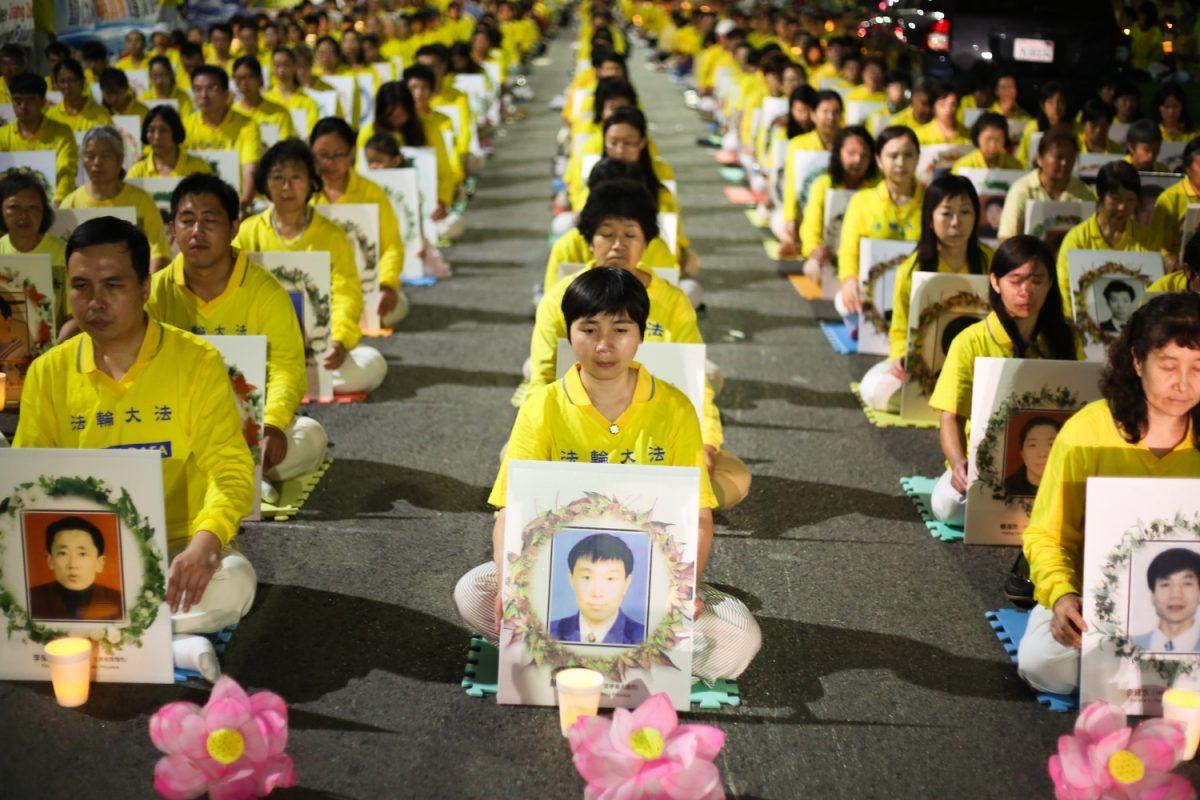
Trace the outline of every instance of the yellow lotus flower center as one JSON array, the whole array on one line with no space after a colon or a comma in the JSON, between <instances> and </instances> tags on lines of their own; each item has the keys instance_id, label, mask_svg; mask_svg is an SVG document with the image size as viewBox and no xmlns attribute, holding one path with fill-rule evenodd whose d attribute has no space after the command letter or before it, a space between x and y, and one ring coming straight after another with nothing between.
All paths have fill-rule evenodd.
<instances>
[{"instance_id":1,"label":"yellow lotus flower center","mask_svg":"<svg viewBox=\"0 0 1200 800\"><path fill-rule=\"evenodd\" d=\"M1141 759L1135 754L1128 750L1122 750L1113 754L1108 761L1108 769L1113 778L1119 783L1127 785L1136 783L1143 779L1145 772L1145 766Z\"/></svg>"},{"instance_id":2,"label":"yellow lotus flower center","mask_svg":"<svg viewBox=\"0 0 1200 800\"><path fill-rule=\"evenodd\" d=\"M230 728L220 728L210 733L206 741L206 748L209 755L218 762L225 765L231 764L240 759L244 751L244 740L239 732Z\"/></svg>"},{"instance_id":3,"label":"yellow lotus flower center","mask_svg":"<svg viewBox=\"0 0 1200 800\"><path fill-rule=\"evenodd\" d=\"M661 735L655 728L645 727L635 731L630 737L629 744L631 750L639 756L648 761L656 759L661 756L664 749L664 741Z\"/></svg>"}]
</instances>

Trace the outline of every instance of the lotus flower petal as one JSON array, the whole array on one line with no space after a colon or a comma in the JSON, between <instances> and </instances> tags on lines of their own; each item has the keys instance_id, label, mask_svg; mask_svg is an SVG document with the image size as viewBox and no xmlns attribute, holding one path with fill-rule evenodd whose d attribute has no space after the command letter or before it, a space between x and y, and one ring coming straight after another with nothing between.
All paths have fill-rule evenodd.
<instances>
[{"instance_id":1,"label":"lotus flower petal","mask_svg":"<svg viewBox=\"0 0 1200 800\"><path fill-rule=\"evenodd\" d=\"M162 757L156 764L154 770L154 786L159 795L168 800L191 800L202 796L207 790L210 778L188 758L178 753Z\"/></svg>"},{"instance_id":2,"label":"lotus flower petal","mask_svg":"<svg viewBox=\"0 0 1200 800\"><path fill-rule=\"evenodd\" d=\"M1111 733L1127 726L1127 720L1125 712L1120 708L1112 704L1096 701L1082 711L1075 725L1075 734L1085 736L1092 742L1103 738Z\"/></svg>"},{"instance_id":3,"label":"lotus flower petal","mask_svg":"<svg viewBox=\"0 0 1200 800\"><path fill-rule=\"evenodd\" d=\"M209 732L224 728L239 729L252 719L248 702L241 702L232 698L210 701L205 708L205 720Z\"/></svg>"},{"instance_id":4,"label":"lotus flower petal","mask_svg":"<svg viewBox=\"0 0 1200 800\"><path fill-rule=\"evenodd\" d=\"M149 729L152 742L158 750L168 754L179 752L184 720L190 717L198 716L202 713L200 707L192 703L179 701L167 704L158 710L149 720Z\"/></svg>"},{"instance_id":5,"label":"lotus flower petal","mask_svg":"<svg viewBox=\"0 0 1200 800\"><path fill-rule=\"evenodd\" d=\"M664 784L666 795L673 800L707 800L724 797L719 771L711 761L697 760L688 768L679 767Z\"/></svg>"},{"instance_id":6,"label":"lotus flower petal","mask_svg":"<svg viewBox=\"0 0 1200 800\"><path fill-rule=\"evenodd\" d=\"M259 766L255 773L256 794L260 797L268 795L276 788L287 788L295 785L294 765L290 757L286 755L278 755L270 758Z\"/></svg>"},{"instance_id":7,"label":"lotus flower petal","mask_svg":"<svg viewBox=\"0 0 1200 800\"><path fill-rule=\"evenodd\" d=\"M206 707L206 711L215 704L224 700L231 700L237 704L250 707L250 699L242 687L232 678L223 674L214 685Z\"/></svg>"},{"instance_id":8,"label":"lotus flower petal","mask_svg":"<svg viewBox=\"0 0 1200 800\"><path fill-rule=\"evenodd\" d=\"M256 797L255 769L248 765L229 772L209 785L209 800L249 800Z\"/></svg>"}]
</instances>

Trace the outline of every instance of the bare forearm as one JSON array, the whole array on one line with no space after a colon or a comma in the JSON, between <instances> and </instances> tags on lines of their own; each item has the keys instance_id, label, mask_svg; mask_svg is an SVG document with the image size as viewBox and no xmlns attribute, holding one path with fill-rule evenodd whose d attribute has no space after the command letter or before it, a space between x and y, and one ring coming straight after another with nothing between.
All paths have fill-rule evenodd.
<instances>
[{"instance_id":1,"label":"bare forearm","mask_svg":"<svg viewBox=\"0 0 1200 800\"><path fill-rule=\"evenodd\" d=\"M967 460L964 424L956 414L949 412L942 412L940 423L940 440L942 451L952 466Z\"/></svg>"}]
</instances>

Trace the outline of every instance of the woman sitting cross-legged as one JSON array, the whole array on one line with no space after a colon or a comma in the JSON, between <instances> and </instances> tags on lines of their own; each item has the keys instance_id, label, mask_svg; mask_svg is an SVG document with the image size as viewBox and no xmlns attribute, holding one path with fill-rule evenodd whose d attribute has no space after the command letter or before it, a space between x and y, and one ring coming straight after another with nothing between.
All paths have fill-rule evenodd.
<instances>
[{"instance_id":1,"label":"woman sitting cross-legged","mask_svg":"<svg viewBox=\"0 0 1200 800\"><path fill-rule=\"evenodd\" d=\"M695 411L683 392L658 380L634 359L652 315L650 295L634 271L617 267L596 267L575 276L561 296L560 307L572 349L579 361L565 376L530 393L520 408L488 503L500 509L493 526L493 560L471 570L460 579L453 594L460 614L469 628L494 642L498 640L502 610L501 594L508 464L515 459L545 461L564 460L567 453L591 453L594 459L617 463L621 454L628 452L635 463L695 467L700 469L699 537L696 566L697 585L693 665L694 676L708 681L736 678L747 668L761 645L761 631L749 610L740 601L700 581L712 544L712 509L718 505L705 470L706 456Z\"/></svg>"},{"instance_id":2,"label":"woman sitting cross-legged","mask_svg":"<svg viewBox=\"0 0 1200 800\"><path fill-rule=\"evenodd\" d=\"M1066 422L1054 443L1022 543L1029 562L1036 602L1018 652L1018 672L1033 687L1044 692L1069 693L1079 687L1081 635L1088 629L1082 615L1084 531L1087 478L1092 477L1200 478L1200 295L1188 292L1158 295L1134 312L1109 350L1109 361L1101 382L1102 399L1087 405Z\"/></svg>"},{"instance_id":3,"label":"woman sitting cross-legged","mask_svg":"<svg viewBox=\"0 0 1200 800\"><path fill-rule=\"evenodd\" d=\"M905 380L904 361L907 353L909 334L909 311L913 274L918 271L952 274L985 274L993 252L978 241L979 201L972 183L962 176L945 175L933 181L924 194L918 243L915 251L897 267L889 332L890 345L888 358L874 365L864 376L861 383L861 395L868 406L877 410L894 411L899 407L900 390Z\"/></svg>"}]
</instances>

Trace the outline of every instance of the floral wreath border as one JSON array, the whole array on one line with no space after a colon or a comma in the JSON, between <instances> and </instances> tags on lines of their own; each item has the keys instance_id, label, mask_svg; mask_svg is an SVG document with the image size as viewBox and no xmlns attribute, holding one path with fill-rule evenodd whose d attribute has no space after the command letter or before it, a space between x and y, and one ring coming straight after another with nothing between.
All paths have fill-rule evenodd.
<instances>
[{"instance_id":1,"label":"floral wreath border","mask_svg":"<svg viewBox=\"0 0 1200 800\"><path fill-rule=\"evenodd\" d=\"M1123 572L1131 560L1134 551L1140 544L1172 538L1180 528L1195 538L1200 538L1200 513L1190 519L1178 512L1172 520L1156 519L1148 524L1138 523L1123 534L1120 543L1108 555L1101 571L1102 579L1093 592L1097 621L1109 629L1099 631L1112 642L1118 657L1131 659L1141 666L1149 666L1170 685L1180 676L1192 674L1200 664L1191 656L1178 660L1168 660L1140 651L1123 631L1125 622L1119 616L1114 595Z\"/></svg>"},{"instance_id":2,"label":"floral wreath border","mask_svg":"<svg viewBox=\"0 0 1200 800\"><path fill-rule=\"evenodd\" d=\"M15 518L18 511L24 507L35 486L49 497L77 496L95 503L105 510L115 513L137 540L145 577L137 601L129 611L129 623L120 627L110 626L98 627L89 635L108 654L129 644L141 648L143 635L156 620L165 594L165 574L161 567L162 554L153 544L154 528L148 518L140 515L127 490L122 487L116 501L111 498L112 492L104 482L94 477L55 477L39 476L38 480L19 484L13 494L0 501L0 515ZM42 644L69 634L37 623L4 586L0 583L0 612L7 618L7 634L10 639L14 631L23 630L32 642ZM0 528L0 541L4 534Z\"/></svg>"},{"instance_id":3,"label":"floral wreath border","mask_svg":"<svg viewBox=\"0 0 1200 800\"><path fill-rule=\"evenodd\" d=\"M875 285L887 271L898 266L911 256L910 252L874 264L868 271L862 290L861 315L864 321L869 322L879 331L886 331L888 327L888 322L876 307L874 300Z\"/></svg>"},{"instance_id":4,"label":"floral wreath border","mask_svg":"<svg viewBox=\"0 0 1200 800\"><path fill-rule=\"evenodd\" d=\"M239 414L243 416L243 431L244 439L247 433L247 422L254 422L256 441L246 440L256 467L261 463L262 440L261 427L263 423L264 401L262 390L250 383L243 373L237 366L227 363L227 370L239 410ZM251 411L248 416L243 413L247 410Z\"/></svg>"},{"instance_id":5,"label":"floral wreath border","mask_svg":"<svg viewBox=\"0 0 1200 800\"><path fill-rule=\"evenodd\" d=\"M628 508L616 498L585 491L585 496L533 518L523 529L521 553L507 555L507 581L510 592L503 609L504 619L522 640L538 665L546 664L555 670L572 666L579 666L601 672L609 680L623 682L627 671L634 669L648 670L656 664L676 667L666 654L686 636L684 621L694 594L694 588L688 589L687 579L694 574L694 562L684 561L682 547L668 531L668 524L650 519L651 510L640 512ZM551 637L545 625L532 612L530 596L532 571L541 550L555 535L579 518L616 517L648 533L666 563L673 583L666 614L642 644L635 648L624 650L618 655L600 656L581 656Z\"/></svg>"},{"instance_id":6,"label":"floral wreath border","mask_svg":"<svg viewBox=\"0 0 1200 800\"><path fill-rule=\"evenodd\" d=\"M1092 319L1087 303L1087 297L1094 283L1100 278L1110 275L1119 275L1137 280L1145 289L1150 283L1150 279L1139 271L1118 262L1109 261L1080 276L1079 287L1074 291L1075 317L1076 323L1089 342L1109 345L1116 339L1116 335L1110 334L1102 330L1097 322Z\"/></svg>"},{"instance_id":7,"label":"floral wreath border","mask_svg":"<svg viewBox=\"0 0 1200 800\"><path fill-rule=\"evenodd\" d=\"M1026 513L1031 513L1033 499L1025 497L1010 497L1006 492L1002 478L997 469L995 454L1001 431L1006 427L1010 415L1013 411L1036 410L1065 410L1078 411L1082 406L1076 394L1069 387L1061 386L1053 389L1045 385L1040 391L1010 395L998 405L988 419L984 434L977 448L975 457L976 469L979 482L992 491L992 498L1011 506L1018 505L1024 508Z\"/></svg>"},{"instance_id":8,"label":"floral wreath border","mask_svg":"<svg viewBox=\"0 0 1200 800\"><path fill-rule=\"evenodd\" d=\"M271 269L272 274L278 279L285 283L302 289L313 307L315 319L314 326L315 330L330 329L331 313L331 300L329 296L321 293L320 289L304 270L297 268L290 268L282 266L277 266ZM318 350L314 347L313 352L318 355L323 352L326 348ZM310 337L314 339L325 339L324 335ZM310 343L306 341L306 351ZM311 338L306 334L306 339Z\"/></svg>"},{"instance_id":9,"label":"floral wreath border","mask_svg":"<svg viewBox=\"0 0 1200 800\"><path fill-rule=\"evenodd\" d=\"M907 349L909 357L906 361L905 368L907 379L918 384L924 396L929 397L935 389L937 376L921 351L920 344L929 328L942 313L953 310L971 310L988 311L987 301L971 290L960 290L938 302L924 308L918 317L916 326L910 333Z\"/></svg>"},{"instance_id":10,"label":"floral wreath border","mask_svg":"<svg viewBox=\"0 0 1200 800\"><path fill-rule=\"evenodd\" d=\"M373 241L365 234L360 226L352 220L344 219L333 219L332 221L340 227L347 235L353 239L363 254L367 266L360 278L363 282L377 281L379 262L378 241Z\"/></svg>"}]
</instances>

